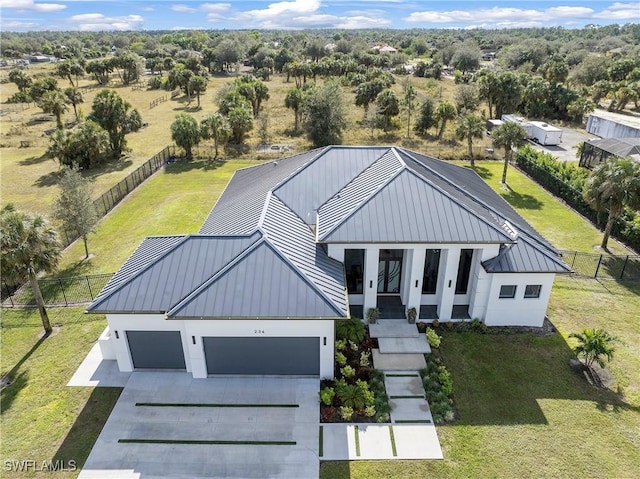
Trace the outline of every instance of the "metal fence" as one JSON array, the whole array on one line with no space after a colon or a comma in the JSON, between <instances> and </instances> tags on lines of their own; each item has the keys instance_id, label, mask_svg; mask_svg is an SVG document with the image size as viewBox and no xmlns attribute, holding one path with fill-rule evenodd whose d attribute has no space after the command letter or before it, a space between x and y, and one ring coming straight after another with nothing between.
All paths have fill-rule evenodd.
<instances>
[{"instance_id":1,"label":"metal fence","mask_svg":"<svg viewBox=\"0 0 640 479\"><path fill-rule=\"evenodd\" d=\"M94 205L99 218L103 217L112 209L128 194L166 164L170 162L175 157L176 149L174 146L167 146L131 173L117 184L104 193L94 201ZM61 240L64 248L66 247L78 238L78 234L73 234L69 232L61 232Z\"/></svg>"},{"instance_id":2,"label":"metal fence","mask_svg":"<svg viewBox=\"0 0 640 479\"><path fill-rule=\"evenodd\" d=\"M42 279L38 280L45 304L49 306L67 306L85 303L92 301L104 287L113 275L113 273L106 274L52 279ZM2 307L33 307L37 306L29 282L25 283L14 291L3 281L2 286Z\"/></svg>"},{"instance_id":3,"label":"metal fence","mask_svg":"<svg viewBox=\"0 0 640 479\"><path fill-rule=\"evenodd\" d=\"M640 256L632 255L613 255L592 253L588 253L573 251L560 251L561 255L564 262L574 271L574 275L582 277L587 277L597 279L608 279L622 281L640 281Z\"/></svg>"}]
</instances>

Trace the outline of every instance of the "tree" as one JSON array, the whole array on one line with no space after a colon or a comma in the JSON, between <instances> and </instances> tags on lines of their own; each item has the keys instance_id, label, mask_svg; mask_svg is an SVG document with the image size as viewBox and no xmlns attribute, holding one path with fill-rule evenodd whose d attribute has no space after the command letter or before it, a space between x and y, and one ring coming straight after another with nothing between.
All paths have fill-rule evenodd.
<instances>
[{"instance_id":1,"label":"tree","mask_svg":"<svg viewBox=\"0 0 640 479\"><path fill-rule=\"evenodd\" d=\"M429 129L437 124L435 117L435 105L433 99L427 98L422 104L420 110L417 122L414 127L414 130L419 134L425 135Z\"/></svg>"},{"instance_id":2,"label":"tree","mask_svg":"<svg viewBox=\"0 0 640 479\"><path fill-rule=\"evenodd\" d=\"M193 117L184 113L176 115L175 119L171 126L171 135L173 140L177 145L185 150L186 158L191 160L192 156L192 148L198 145L201 139L201 132L197 122Z\"/></svg>"},{"instance_id":3,"label":"tree","mask_svg":"<svg viewBox=\"0 0 640 479\"><path fill-rule=\"evenodd\" d=\"M480 98L486 100L489 108L489 117L493 119L493 107L499 95L499 82L496 74L491 71L482 69L477 75L479 87L479 94Z\"/></svg>"},{"instance_id":4,"label":"tree","mask_svg":"<svg viewBox=\"0 0 640 479\"><path fill-rule=\"evenodd\" d=\"M66 102L66 97L58 90L46 92L40 99L38 103L40 107L46 113L55 114L57 129L62 130L64 126L62 120L62 115L68 110L68 106Z\"/></svg>"},{"instance_id":5,"label":"tree","mask_svg":"<svg viewBox=\"0 0 640 479\"><path fill-rule=\"evenodd\" d=\"M71 166L75 164L84 169L93 168L103 163L108 159L110 150L109 136L105 130L94 121L88 120L80 125L74 132L65 132L60 130L51 138L51 142L47 150L47 154L52 157L57 159L61 165Z\"/></svg>"},{"instance_id":6,"label":"tree","mask_svg":"<svg viewBox=\"0 0 640 479\"><path fill-rule=\"evenodd\" d=\"M410 138L411 117L417 106L416 100L417 98L417 92L414 86L407 80L403 88L402 107L407 113L407 138ZM415 49L415 42L414 47Z\"/></svg>"},{"instance_id":7,"label":"tree","mask_svg":"<svg viewBox=\"0 0 640 479\"><path fill-rule=\"evenodd\" d=\"M512 122L506 122L493 130L491 136L494 147L503 148L505 152L504 165L501 181L502 184L506 184L507 169L512 157L514 147L519 147L525 144L527 136L526 130L516 123Z\"/></svg>"},{"instance_id":8,"label":"tree","mask_svg":"<svg viewBox=\"0 0 640 479\"><path fill-rule=\"evenodd\" d=\"M34 102L38 102L42 97L46 93L52 91L58 90L57 84L57 80L52 77L45 77L34 81L29 90L29 94Z\"/></svg>"},{"instance_id":9,"label":"tree","mask_svg":"<svg viewBox=\"0 0 640 479\"><path fill-rule=\"evenodd\" d=\"M197 97L197 105L200 109L200 95L206 91L207 85L207 79L201 76L197 75L189 78L188 85L188 89L191 93L195 93Z\"/></svg>"},{"instance_id":10,"label":"tree","mask_svg":"<svg viewBox=\"0 0 640 479\"><path fill-rule=\"evenodd\" d=\"M83 103L84 101L83 95L81 90L77 87L71 87L65 88L64 93L68 102L72 105L77 122L79 118L77 110L77 105Z\"/></svg>"},{"instance_id":11,"label":"tree","mask_svg":"<svg viewBox=\"0 0 640 479\"><path fill-rule=\"evenodd\" d=\"M302 112L302 108L304 103L304 95L303 91L299 88L293 88L288 90L285 98L285 107L294 110L294 132L298 132L300 120Z\"/></svg>"},{"instance_id":12,"label":"tree","mask_svg":"<svg viewBox=\"0 0 640 479\"><path fill-rule=\"evenodd\" d=\"M379 94L376 99L377 113L378 117L382 119L383 129L387 131L391 123L391 119L399 114L400 110L400 105L398 99L392 89L386 89Z\"/></svg>"},{"instance_id":13,"label":"tree","mask_svg":"<svg viewBox=\"0 0 640 479\"><path fill-rule=\"evenodd\" d=\"M113 62L108 58L101 58L87 63L86 68L86 72L93 76L99 85L107 85L110 79L110 75L114 68Z\"/></svg>"},{"instance_id":14,"label":"tree","mask_svg":"<svg viewBox=\"0 0 640 479\"><path fill-rule=\"evenodd\" d=\"M214 113L204 118L201 123L201 137L204 139L214 139L215 157L217 159L219 146L225 143L229 137L231 132L230 127L225 117L220 113Z\"/></svg>"},{"instance_id":15,"label":"tree","mask_svg":"<svg viewBox=\"0 0 640 479\"><path fill-rule=\"evenodd\" d=\"M434 116L440 122L440 126L438 134L438 139L441 139L443 135L448 121L454 119L456 115L456 109L454 105L447 101L445 101L437 105Z\"/></svg>"},{"instance_id":16,"label":"tree","mask_svg":"<svg viewBox=\"0 0 640 479\"><path fill-rule=\"evenodd\" d=\"M462 71L463 74L469 71L476 70L479 66L482 53L476 44L469 44L465 43L458 48L451 59L451 63L455 69Z\"/></svg>"},{"instance_id":17,"label":"tree","mask_svg":"<svg viewBox=\"0 0 640 479\"><path fill-rule=\"evenodd\" d=\"M376 100L377 96L381 93L384 88L382 82L375 80L360 83L356 89L355 98L355 102L356 106L362 106L364 109L364 116L367 116L369 105Z\"/></svg>"},{"instance_id":18,"label":"tree","mask_svg":"<svg viewBox=\"0 0 640 479\"><path fill-rule=\"evenodd\" d=\"M346 112L342 91L339 85L333 82L326 82L322 87L318 87L311 90L305 103L303 116L304 120L304 127L309 138L315 147L325 146L333 144L340 144L342 140L342 134L347 125Z\"/></svg>"},{"instance_id":19,"label":"tree","mask_svg":"<svg viewBox=\"0 0 640 479\"><path fill-rule=\"evenodd\" d=\"M31 77L24 72L25 71L15 68L10 71L8 76L9 80L15 84L18 88L20 92L26 92L31 86L33 82Z\"/></svg>"},{"instance_id":20,"label":"tree","mask_svg":"<svg viewBox=\"0 0 640 479\"><path fill-rule=\"evenodd\" d=\"M569 69L564 59L557 56L551 56L545 63L540 66L539 70L543 77L552 84L565 82L569 73Z\"/></svg>"},{"instance_id":21,"label":"tree","mask_svg":"<svg viewBox=\"0 0 640 479\"><path fill-rule=\"evenodd\" d=\"M227 115L227 119L231 132L230 141L234 144L238 145L243 143L245 136L253 127L253 116L250 107L245 104L241 104L230 109Z\"/></svg>"},{"instance_id":22,"label":"tree","mask_svg":"<svg viewBox=\"0 0 640 479\"><path fill-rule=\"evenodd\" d=\"M467 114L472 113L477 110L480 100L477 86L472 84L462 84L457 86L455 96L455 105L459 114Z\"/></svg>"},{"instance_id":23,"label":"tree","mask_svg":"<svg viewBox=\"0 0 640 479\"><path fill-rule=\"evenodd\" d=\"M43 272L52 273L57 267L61 254L61 248L56 231L47 222L41 215L31 215L16 211L12 204L7 204L0 212L0 229L3 233L0 237L1 267L1 275L10 284L17 284L28 279L40 313L45 335L49 335L52 330L37 278L38 273Z\"/></svg>"},{"instance_id":24,"label":"tree","mask_svg":"<svg viewBox=\"0 0 640 479\"><path fill-rule=\"evenodd\" d=\"M462 140L466 139L468 144L468 149L471 166L475 166L473 151L473 139L475 138L482 139L485 128L483 119L476 115L471 114L463 117L458 120L456 131L456 136Z\"/></svg>"},{"instance_id":25,"label":"tree","mask_svg":"<svg viewBox=\"0 0 640 479\"><path fill-rule=\"evenodd\" d=\"M83 67L78 61L74 60L66 60L59 62L56 66L55 72L59 77L68 79L71 85L71 87L78 86L79 77L84 74L85 71ZM74 76L77 82L74 85Z\"/></svg>"},{"instance_id":26,"label":"tree","mask_svg":"<svg viewBox=\"0 0 640 479\"><path fill-rule=\"evenodd\" d=\"M93 111L88 118L99 124L108 133L110 142L111 151L114 158L119 159L126 147L125 135L132 132L138 131L142 125L142 119L138 110L132 109L130 104L119 96L114 90L102 90L96 96L93 102Z\"/></svg>"},{"instance_id":27,"label":"tree","mask_svg":"<svg viewBox=\"0 0 640 479\"><path fill-rule=\"evenodd\" d=\"M502 72L497 77L497 87L495 91L496 95L494 105L495 103L495 109L496 117L499 118L505 113L511 113L516 111L522 99L523 88L517 75L512 72Z\"/></svg>"},{"instance_id":28,"label":"tree","mask_svg":"<svg viewBox=\"0 0 640 479\"><path fill-rule=\"evenodd\" d=\"M630 159L615 157L610 157L605 163L594 169L588 178L583 191L583 198L598 212L609 210L601 246L606 251L609 237L616 220L622 216L625 206L634 209L640 209L640 164Z\"/></svg>"},{"instance_id":29,"label":"tree","mask_svg":"<svg viewBox=\"0 0 640 479\"><path fill-rule=\"evenodd\" d=\"M615 349L612 344L618 339L602 329L585 328L581 333L571 333L568 337L578 339L578 344L573 349L576 355L583 356L587 367L592 367L594 362L604 369L607 362L612 360Z\"/></svg>"},{"instance_id":30,"label":"tree","mask_svg":"<svg viewBox=\"0 0 640 479\"><path fill-rule=\"evenodd\" d=\"M83 240L85 251L85 259L89 256L87 237L93 231L98 219L97 213L92 198L92 187L90 181L82 176L77 166L73 165L64 169L63 174L59 183L60 190L60 194L55 203L54 208L54 218L61 222L63 231L76 235Z\"/></svg>"}]
</instances>

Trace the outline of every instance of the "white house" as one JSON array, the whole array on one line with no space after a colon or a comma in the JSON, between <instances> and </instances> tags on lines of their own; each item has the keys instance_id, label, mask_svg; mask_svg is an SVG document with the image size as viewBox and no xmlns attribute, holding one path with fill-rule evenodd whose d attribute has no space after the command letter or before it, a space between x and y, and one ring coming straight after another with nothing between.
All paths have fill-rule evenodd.
<instances>
[{"instance_id":1,"label":"white house","mask_svg":"<svg viewBox=\"0 0 640 479\"><path fill-rule=\"evenodd\" d=\"M405 321L408 308L417 308L419 320L462 321L478 318L488 325L542 326L555 274L569 271L550 244L523 219L473 171L398 147L353 147L331 146L236 171L198 234L146 238L90 306L88 312L106 314L109 328L100 340L104 355L117 360L122 372L137 369L185 369L198 378L213 374L280 374L333 376L334 324L339 318L364 317L371 308L378 308L380 317Z\"/></svg>"}]
</instances>

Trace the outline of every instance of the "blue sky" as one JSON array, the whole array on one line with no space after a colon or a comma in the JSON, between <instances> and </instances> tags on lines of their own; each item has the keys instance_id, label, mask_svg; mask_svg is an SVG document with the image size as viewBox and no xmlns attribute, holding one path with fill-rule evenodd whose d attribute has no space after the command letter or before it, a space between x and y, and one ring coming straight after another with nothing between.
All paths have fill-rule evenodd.
<instances>
[{"instance_id":1,"label":"blue sky","mask_svg":"<svg viewBox=\"0 0 640 479\"><path fill-rule=\"evenodd\" d=\"M360 28L493 28L559 26L567 28L578 28L587 24L640 23L640 1L565 0L461 0L439 1L389 0L340 0L236 1L208 2L153 0L128 1L114 0L89 1L83 0L0 0L0 29L4 31L62 30L98 31L107 30L245 29Z\"/></svg>"}]
</instances>

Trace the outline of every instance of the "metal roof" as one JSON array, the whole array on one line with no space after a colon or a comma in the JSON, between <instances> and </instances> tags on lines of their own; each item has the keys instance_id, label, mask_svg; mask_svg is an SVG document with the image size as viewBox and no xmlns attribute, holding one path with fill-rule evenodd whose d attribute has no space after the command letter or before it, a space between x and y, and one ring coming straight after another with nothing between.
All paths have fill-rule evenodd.
<instances>
[{"instance_id":1,"label":"metal roof","mask_svg":"<svg viewBox=\"0 0 640 479\"><path fill-rule=\"evenodd\" d=\"M542 251L533 244L528 238L520 237L517 243L504 246L498 256L484 262L483 265L486 271L490 273L528 273L532 272L541 273L567 273L571 271L569 267L560 259L549 252Z\"/></svg>"},{"instance_id":2,"label":"metal roof","mask_svg":"<svg viewBox=\"0 0 640 479\"><path fill-rule=\"evenodd\" d=\"M595 139L587 140L586 143L596 147L599 149L611 154L624 158L629 158L637 160L640 160L640 138L611 138L607 139Z\"/></svg>"},{"instance_id":3,"label":"metal roof","mask_svg":"<svg viewBox=\"0 0 640 479\"><path fill-rule=\"evenodd\" d=\"M380 189L322 237L322 241L342 243L402 242L411 243L503 243L513 241L510 237L498 224L495 220L489 222L461 204L449 195L409 169L404 169L393 177Z\"/></svg>"},{"instance_id":4,"label":"metal roof","mask_svg":"<svg viewBox=\"0 0 640 479\"><path fill-rule=\"evenodd\" d=\"M290 262L285 259L269 241L263 239L243 253L230 265L208 281L168 312L168 318L173 319L195 318L204 319L213 317L220 318L328 318L345 317L344 312L336 309Z\"/></svg>"},{"instance_id":5,"label":"metal roof","mask_svg":"<svg viewBox=\"0 0 640 479\"><path fill-rule=\"evenodd\" d=\"M259 239L259 233L248 236L181 236L181 241L166 248L143 266L142 260L149 251L148 247L138 248L132 257L132 263L141 265L135 272L129 268L125 269L126 278L122 278L124 267L113 278L118 284L114 287L107 286L87 310L94 312L126 311L147 312L164 312L168 310L205 281L211 277L248 247Z\"/></svg>"},{"instance_id":6,"label":"metal roof","mask_svg":"<svg viewBox=\"0 0 640 479\"><path fill-rule=\"evenodd\" d=\"M313 224L316 219L316 212L317 208L359 174L388 151L389 147L338 147L330 147L273 190L274 194L280 198L283 202L308 224Z\"/></svg>"}]
</instances>

